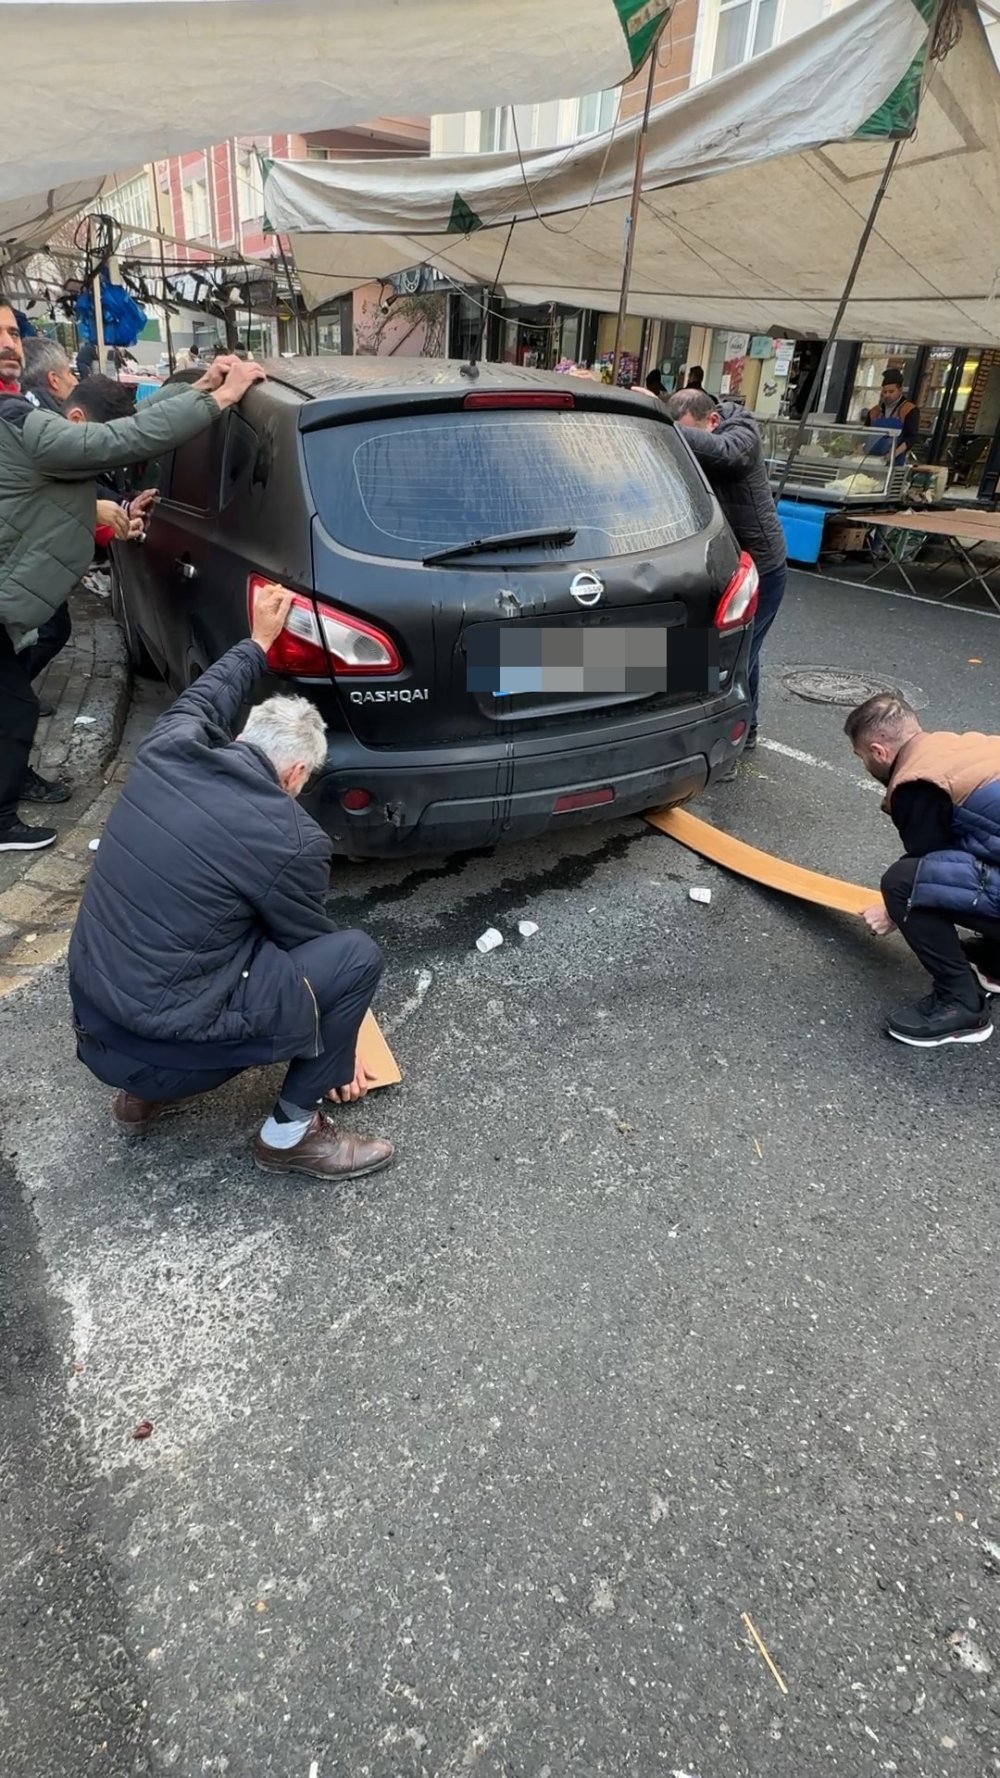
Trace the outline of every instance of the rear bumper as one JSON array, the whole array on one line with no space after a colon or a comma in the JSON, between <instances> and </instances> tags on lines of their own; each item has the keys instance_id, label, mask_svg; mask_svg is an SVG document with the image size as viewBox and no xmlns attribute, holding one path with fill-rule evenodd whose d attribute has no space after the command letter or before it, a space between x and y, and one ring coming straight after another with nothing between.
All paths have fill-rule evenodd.
<instances>
[{"instance_id":1,"label":"rear bumper","mask_svg":"<svg viewBox=\"0 0 1000 1778\"><path fill-rule=\"evenodd\" d=\"M456 852L536 837L549 830L634 814L651 807L685 801L694 796L743 749L745 734L734 740L733 729L750 721L750 699L742 678L728 693L694 715L690 709L670 712L658 721L599 726L555 739L528 738L413 753L377 753L339 735L332 738L327 764L305 805L330 834L339 853L357 858ZM556 814L554 806L559 797L609 787L613 799L591 808ZM347 814L340 805L340 796L350 788L365 788L374 800L364 812Z\"/></svg>"}]
</instances>

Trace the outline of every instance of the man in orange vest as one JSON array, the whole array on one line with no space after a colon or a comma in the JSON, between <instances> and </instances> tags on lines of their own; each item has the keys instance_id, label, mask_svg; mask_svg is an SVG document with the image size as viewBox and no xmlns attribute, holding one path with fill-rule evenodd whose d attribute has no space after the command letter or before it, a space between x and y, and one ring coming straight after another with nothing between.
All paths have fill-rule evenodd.
<instances>
[{"instance_id":1,"label":"man in orange vest","mask_svg":"<svg viewBox=\"0 0 1000 1778\"><path fill-rule=\"evenodd\" d=\"M916 1004L890 1014L886 1032L898 1041L919 1047L986 1041L993 1031L989 996L1000 993L1000 736L969 733L925 732L912 708L896 694L882 693L868 699L849 714L844 728L858 758L887 792L882 806L896 826L906 852L881 878L882 900L864 912L865 923L877 937L898 930L932 978L932 992ZM978 937L963 945L955 925L969 929Z\"/></svg>"},{"instance_id":2,"label":"man in orange vest","mask_svg":"<svg viewBox=\"0 0 1000 1778\"><path fill-rule=\"evenodd\" d=\"M895 466L905 463L908 454L916 449L920 424L920 410L914 403L904 397L902 374L890 366L884 374L879 402L862 415L863 424L879 429L883 435L870 448L870 455L888 456L891 450Z\"/></svg>"}]
</instances>

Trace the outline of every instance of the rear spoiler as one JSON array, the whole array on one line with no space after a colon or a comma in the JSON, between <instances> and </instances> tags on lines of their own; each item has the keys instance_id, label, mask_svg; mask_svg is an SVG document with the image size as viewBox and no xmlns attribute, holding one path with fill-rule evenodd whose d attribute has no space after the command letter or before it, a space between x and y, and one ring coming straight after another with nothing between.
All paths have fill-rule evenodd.
<instances>
[{"instance_id":1,"label":"rear spoiler","mask_svg":"<svg viewBox=\"0 0 1000 1778\"><path fill-rule=\"evenodd\" d=\"M657 398L566 376L565 387L551 388L513 384L507 387L489 382L481 386L470 377L468 388L423 389L417 394L396 390L314 398L303 403L298 420L299 430L304 433L371 418L383 419L435 413L461 412L472 406L486 410L508 397L512 408L523 404L525 411L545 406L543 398L551 394L553 411L565 411L570 406L577 411L626 414L673 425Z\"/></svg>"}]
</instances>

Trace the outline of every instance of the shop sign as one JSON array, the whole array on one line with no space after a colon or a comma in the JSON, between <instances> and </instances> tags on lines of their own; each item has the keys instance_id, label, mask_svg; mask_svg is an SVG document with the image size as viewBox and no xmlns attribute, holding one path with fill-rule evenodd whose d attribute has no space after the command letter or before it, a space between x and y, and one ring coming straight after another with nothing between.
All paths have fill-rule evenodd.
<instances>
[{"instance_id":1,"label":"shop sign","mask_svg":"<svg viewBox=\"0 0 1000 1778\"><path fill-rule=\"evenodd\" d=\"M772 341L772 346L775 360L774 375L779 378L788 378L794 353L795 345L794 340L781 339Z\"/></svg>"}]
</instances>

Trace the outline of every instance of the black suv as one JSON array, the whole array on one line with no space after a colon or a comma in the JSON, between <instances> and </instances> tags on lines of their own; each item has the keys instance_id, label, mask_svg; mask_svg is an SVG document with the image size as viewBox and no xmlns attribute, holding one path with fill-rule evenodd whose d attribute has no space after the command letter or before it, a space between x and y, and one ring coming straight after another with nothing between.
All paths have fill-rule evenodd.
<instances>
[{"instance_id":1,"label":"black suv","mask_svg":"<svg viewBox=\"0 0 1000 1778\"><path fill-rule=\"evenodd\" d=\"M651 399L591 382L501 365L376 357L279 361L225 420L159 463L159 503L144 547L117 551L112 594L137 667L151 659L178 691L248 631L256 588L273 578L297 593L260 695L293 686L313 699L328 726L329 757L306 802L346 855L460 850L690 798L740 751L749 718L747 667L758 576L738 548L680 434Z\"/></svg>"}]
</instances>

